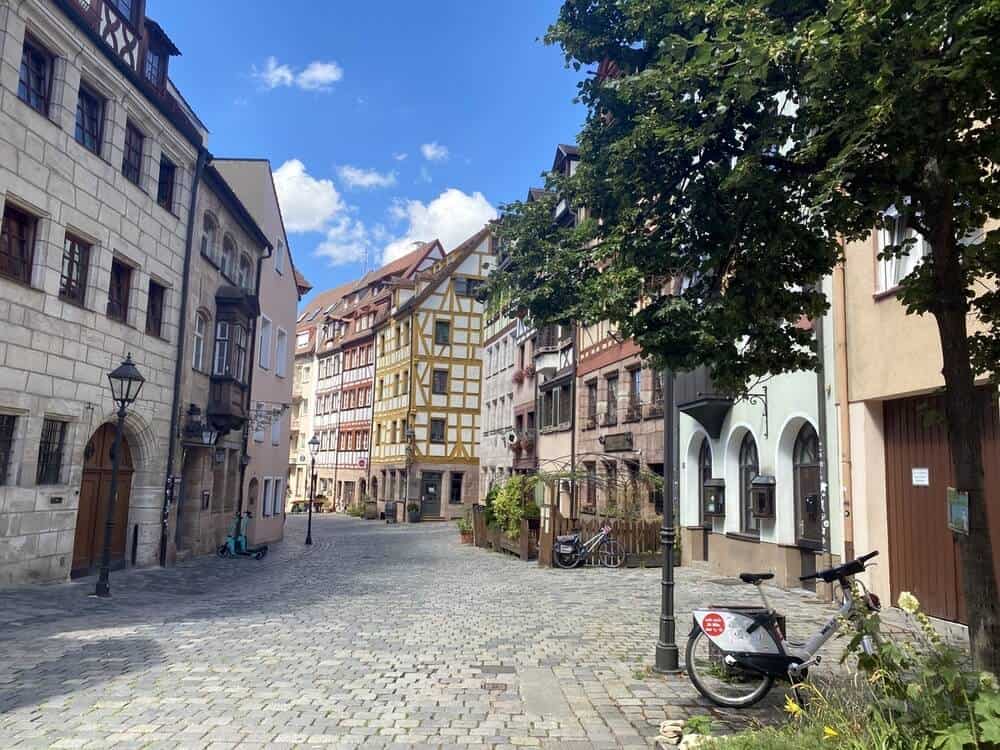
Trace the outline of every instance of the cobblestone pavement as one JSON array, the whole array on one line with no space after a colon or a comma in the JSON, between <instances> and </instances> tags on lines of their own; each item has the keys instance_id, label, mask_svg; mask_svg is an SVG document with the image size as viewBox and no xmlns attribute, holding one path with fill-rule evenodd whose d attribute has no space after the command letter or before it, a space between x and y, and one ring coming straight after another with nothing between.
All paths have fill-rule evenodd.
<instances>
[{"instance_id":1,"label":"cobblestone pavement","mask_svg":"<svg viewBox=\"0 0 1000 750\"><path fill-rule=\"evenodd\" d=\"M342 517L314 517L314 546L303 547L304 519L289 518L285 541L264 560L199 558L174 568L112 573L112 600L90 598L93 581L0 590L0 747L104 748L403 747L421 746L610 748L651 746L662 719L713 712L683 677L664 678L651 672L659 612L659 571L650 569L558 571L461 545L453 525L392 526ZM677 571L678 636L689 628L691 607L714 601L754 601L752 588L721 582L702 570ZM812 633L830 611L810 595L774 591L772 604L788 615L791 637ZM776 715L784 696L776 689L761 708L738 715L715 713L720 720L737 723Z\"/></svg>"}]
</instances>

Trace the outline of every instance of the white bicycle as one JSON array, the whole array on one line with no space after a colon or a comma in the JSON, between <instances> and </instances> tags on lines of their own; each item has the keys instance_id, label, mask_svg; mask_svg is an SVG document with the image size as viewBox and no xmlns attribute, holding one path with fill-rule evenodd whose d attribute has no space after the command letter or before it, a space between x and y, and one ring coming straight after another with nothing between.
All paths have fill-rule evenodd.
<instances>
[{"instance_id":1,"label":"white bicycle","mask_svg":"<svg viewBox=\"0 0 1000 750\"><path fill-rule=\"evenodd\" d=\"M839 585L841 605L836 615L805 643L788 642L778 625L778 615L770 606L760 583L774 577L774 573L741 573L739 579L756 587L764 604L764 608L741 606L714 606L693 611L694 624L687 643L686 656L687 671L696 689L709 700L722 707L745 708L757 703L767 695L776 680L788 680L794 686L806 679L809 667L820 664L819 650L835 633L842 617L856 623L859 603L873 613L881 608L878 598L853 577L867 568L866 562L877 555L877 551L838 566L799 579L804 581L814 579ZM876 645L869 635L862 638L862 647L868 655L874 652Z\"/></svg>"}]
</instances>

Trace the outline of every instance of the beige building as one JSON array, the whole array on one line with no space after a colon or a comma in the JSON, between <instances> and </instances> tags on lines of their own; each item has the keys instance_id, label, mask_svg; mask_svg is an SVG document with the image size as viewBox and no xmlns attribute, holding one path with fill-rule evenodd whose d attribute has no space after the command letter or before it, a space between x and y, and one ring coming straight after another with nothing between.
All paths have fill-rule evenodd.
<instances>
[{"instance_id":1,"label":"beige building","mask_svg":"<svg viewBox=\"0 0 1000 750\"><path fill-rule=\"evenodd\" d=\"M254 545L278 541L283 538L287 470L289 450L293 364L293 344L298 300L309 288L295 268L286 235L269 161L257 159L224 159L213 162L267 238L272 250L264 257L255 273L259 276L257 296L260 312L257 322L250 390L249 426L245 435L247 459L242 478L243 508L251 513L247 534L249 543Z\"/></svg>"},{"instance_id":2,"label":"beige building","mask_svg":"<svg viewBox=\"0 0 1000 750\"><path fill-rule=\"evenodd\" d=\"M59 580L93 571L99 562L109 486L114 409L106 375L130 353L147 382L126 420L122 478L116 508L112 556L114 566L156 564L163 548L167 465L165 446L170 442L175 372L191 192L204 134L169 81L168 64L178 52L160 26L143 16L141 2L121 24L119 5L102 0L80 3L45 1L0 4L0 383L0 583Z\"/></svg>"}]
</instances>

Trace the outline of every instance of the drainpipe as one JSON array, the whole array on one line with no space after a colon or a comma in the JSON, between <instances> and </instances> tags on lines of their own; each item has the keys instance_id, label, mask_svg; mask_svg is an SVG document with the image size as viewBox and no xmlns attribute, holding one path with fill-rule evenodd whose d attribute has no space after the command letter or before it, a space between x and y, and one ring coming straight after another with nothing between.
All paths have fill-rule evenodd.
<instances>
[{"instance_id":1,"label":"drainpipe","mask_svg":"<svg viewBox=\"0 0 1000 750\"><path fill-rule=\"evenodd\" d=\"M855 555L854 545L852 451L849 393L849 369L847 343L846 284L846 254L844 259L836 265L833 271L833 301L835 348L835 375L836 403L838 407L840 460L840 477L842 493L844 520L843 530L845 559L853 559Z\"/></svg>"},{"instance_id":2,"label":"drainpipe","mask_svg":"<svg viewBox=\"0 0 1000 750\"><path fill-rule=\"evenodd\" d=\"M570 490L570 514L572 518L577 518L577 484L575 475L576 443L576 396L577 390L576 385L577 359L579 350L578 345L578 337L579 329L574 322L573 327L573 357L571 365L572 370L570 382L571 391L570 395L571 411L571 438L570 469L571 473Z\"/></svg>"},{"instance_id":3,"label":"drainpipe","mask_svg":"<svg viewBox=\"0 0 1000 750\"><path fill-rule=\"evenodd\" d=\"M181 381L184 363L184 344L186 339L187 305L189 295L191 258L192 254L195 220L195 210L199 183L210 155L205 146L200 146L198 152L192 184L186 235L186 242L182 276L181 293L177 340L177 357L174 376L170 428L167 461L167 478L173 477L179 417ZM159 555L159 563L162 568L166 566L167 545L170 499L165 490L163 498Z\"/></svg>"},{"instance_id":4,"label":"drainpipe","mask_svg":"<svg viewBox=\"0 0 1000 750\"><path fill-rule=\"evenodd\" d=\"M247 386L247 396L248 408L252 406L253 383L257 360L257 327L261 312L259 306L263 260L269 258L273 255L273 249L269 245L265 250L266 254L262 254L258 257L256 274L255 293L258 303L258 314L251 322L251 339L249 351L249 370ZM242 517L245 486L245 474L249 459L248 450L249 446L250 422L249 417L244 424L242 439L242 447L239 474L239 487L237 501L237 518Z\"/></svg>"},{"instance_id":5,"label":"drainpipe","mask_svg":"<svg viewBox=\"0 0 1000 750\"><path fill-rule=\"evenodd\" d=\"M826 362L824 347L824 323L822 315L814 321L815 333L818 357L818 364L816 376L818 415L818 456L820 475L820 494L822 513L822 523L824 568L832 568L832 554L829 491L829 474L827 454L828 444L826 402L826 379L825 374ZM831 586L829 593L832 598L833 591ZM821 286L816 289L821 292Z\"/></svg>"}]
</instances>

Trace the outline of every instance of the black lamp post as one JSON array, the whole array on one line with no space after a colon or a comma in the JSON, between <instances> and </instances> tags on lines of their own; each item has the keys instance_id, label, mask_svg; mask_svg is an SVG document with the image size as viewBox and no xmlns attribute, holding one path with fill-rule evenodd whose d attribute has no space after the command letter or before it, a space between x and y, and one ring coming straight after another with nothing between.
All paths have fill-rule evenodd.
<instances>
[{"instance_id":1,"label":"black lamp post","mask_svg":"<svg viewBox=\"0 0 1000 750\"><path fill-rule=\"evenodd\" d=\"M311 455L311 468L309 501L307 531L305 542L306 545L312 545L311 526L313 507L315 501L316 475L315 471L316 455L320 446L320 442L315 433L308 443Z\"/></svg>"},{"instance_id":2,"label":"black lamp post","mask_svg":"<svg viewBox=\"0 0 1000 750\"><path fill-rule=\"evenodd\" d=\"M127 413L126 408L136 401L143 384L144 379L134 364L129 353L124 362L108 375L114 401L118 405L116 429L112 457L112 470L107 511L101 567L95 593L99 597L106 598L111 596L109 580L111 547L114 524L116 498L124 420Z\"/></svg>"},{"instance_id":3,"label":"black lamp post","mask_svg":"<svg viewBox=\"0 0 1000 750\"><path fill-rule=\"evenodd\" d=\"M661 589L661 610L659 634L655 655L655 671L666 674L677 674L681 671L679 665L679 651L676 642L676 626L674 612L674 548L676 537L674 506L674 492L675 470L674 459L676 450L675 439L675 377L672 371L666 370L663 375L664 420L663 461L664 497L661 536L661 544L663 553Z\"/></svg>"}]
</instances>

